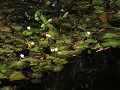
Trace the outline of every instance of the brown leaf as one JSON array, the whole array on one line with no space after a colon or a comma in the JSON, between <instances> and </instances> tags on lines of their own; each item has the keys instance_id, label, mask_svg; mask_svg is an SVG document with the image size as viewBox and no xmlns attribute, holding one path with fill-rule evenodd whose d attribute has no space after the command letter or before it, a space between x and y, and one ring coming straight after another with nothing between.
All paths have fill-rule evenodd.
<instances>
[{"instance_id":1,"label":"brown leaf","mask_svg":"<svg viewBox=\"0 0 120 90\"><path fill-rule=\"evenodd\" d=\"M112 14L112 12L104 12L100 14L98 18L102 21L102 22L107 23L110 18L111 18Z\"/></svg>"}]
</instances>

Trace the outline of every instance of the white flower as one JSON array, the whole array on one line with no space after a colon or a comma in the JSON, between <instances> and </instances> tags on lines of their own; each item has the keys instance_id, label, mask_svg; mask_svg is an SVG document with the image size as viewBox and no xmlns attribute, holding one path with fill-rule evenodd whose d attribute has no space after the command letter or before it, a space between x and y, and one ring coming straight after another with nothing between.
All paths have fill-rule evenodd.
<instances>
[{"instance_id":1,"label":"white flower","mask_svg":"<svg viewBox=\"0 0 120 90\"><path fill-rule=\"evenodd\" d=\"M45 26L44 22L41 26L41 27L45 27Z\"/></svg>"},{"instance_id":2,"label":"white flower","mask_svg":"<svg viewBox=\"0 0 120 90\"><path fill-rule=\"evenodd\" d=\"M58 48L51 48L51 52L57 52L58 50Z\"/></svg>"},{"instance_id":3,"label":"white flower","mask_svg":"<svg viewBox=\"0 0 120 90\"><path fill-rule=\"evenodd\" d=\"M87 17L85 21L87 21L87 22L91 20L88 18Z\"/></svg>"},{"instance_id":4,"label":"white flower","mask_svg":"<svg viewBox=\"0 0 120 90\"><path fill-rule=\"evenodd\" d=\"M29 26L26 28L29 30L32 28Z\"/></svg>"},{"instance_id":5,"label":"white flower","mask_svg":"<svg viewBox=\"0 0 120 90\"><path fill-rule=\"evenodd\" d=\"M54 51L58 51L58 48L54 48Z\"/></svg>"},{"instance_id":6,"label":"white flower","mask_svg":"<svg viewBox=\"0 0 120 90\"><path fill-rule=\"evenodd\" d=\"M91 34L88 30L87 33L89 36Z\"/></svg>"},{"instance_id":7,"label":"white flower","mask_svg":"<svg viewBox=\"0 0 120 90\"><path fill-rule=\"evenodd\" d=\"M48 23L52 22L52 19L50 19L47 21Z\"/></svg>"},{"instance_id":8,"label":"white flower","mask_svg":"<svg viewBox=\"0 0 120 90\"><path fill-rule=\"evenodd\" d=\"M54 52L54 49L51 48L51 52Z\"/></svg>"},{"instance_id":9,"label":"white flower","mask_svg":"<svg viewBox=\"0 0 120 90\"><path fill-rule=\"evenodd\" d=\"M35 45L35 43L33 42L31 42L31 45Z\"/></svg>"},{"instance_id":10,"label":"white flower","mask_svg":"<svg viewBox=\"0 0 120 90\"><path fill-rule=\"evenodd\" d=\"M24 54L20 54L20 58L24 58Z\"/></svg>"},{"instance_id":11,"label":"white flower","mask_svg":"<svg viewBox=\"0 0 120 90\"><path fill-rule=\"evenodd\" d=\"M46 37L51 37L51 35L50 34L46 34Z\"/></svg>"}]
</instances>

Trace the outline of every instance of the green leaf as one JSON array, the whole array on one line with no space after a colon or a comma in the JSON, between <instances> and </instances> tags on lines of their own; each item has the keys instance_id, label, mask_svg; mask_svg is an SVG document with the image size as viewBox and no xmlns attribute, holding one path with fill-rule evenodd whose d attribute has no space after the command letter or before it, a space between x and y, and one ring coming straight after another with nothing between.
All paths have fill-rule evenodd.
<instances>
[{"instance_id":1,"label":"green leaf","mask_svg":"<svg viewBox=\"0 0 120 90\"><path fill-rule=\"evenodd\" d=\"M59 35L58 31L52 30L48 32L50 33L48 34L50 34L52 39L56 39Z\"/></svg>"},{"instance_id":2,"label":"green leaf","mask_svg":"<svg viewBox=\"0 0 120 90\"><path fill-rule=\"evenodd\" d=\"M10 86L5 86L2 88L0 88L0 90L12 90L14 89Z\"/></svg>"},{"instance_id":3,"label":"green leaf","mask_svg":"<svg viewBox=\"0 0 120 90\"><path fill-rule=\"evenodd\" d=\"M40 19L44 22L46 22L46 17L41 13Z\"/></svg>"},{"instance_id":4,"label":"green leaf","mask_svg":"<svg viewBox=\"0 0 120 90\"><path fill-rule=\"evenodd\" d=\"M0 79L6 79L8 77L2 73L0 73Z\"/></svg>"},{"instance_id":5,"label":"green leaf","mask_svg":"<svg viewBox=\"0 0 120 90\"><path fill-rule=\"evenodd\" d=\"M16 69L17 67L17 69L21 68L24 64L24 62L20 61L14 61L10 64L9 68L13 68Z\"/></svg>"},{"instance_id":6,"label":"green leaf","mask_svg":"<svg viewBox=\"0 0 120 90\"><path fill-rule=\"evenodd\" d=\"M38 21L40 20L40 11L38 9L35 13L35 20Z\"/></svg>"},{"instance_id":7,"label":"green leaf","mask_svg":"<svg viewBox=\"0 0 120 90\"><path fill-rule=\"evenodd\" d=\"M95 5L102 5L104 1L102 0L94 0L91 2Z\"/></svg>"},{"instance_id":8,"label":"green leaf","mask_svg":"<svg viewBox=\"0 0 120 90\"><path fill-rule=\"evenodd\" d=\"M117 0L115 3L116 6L120 7L120 0Z\"/></svg>"},{"instance_id":9,"label":"green leaf","mask_svg":"<svg viewBox=\"0 0 120 90\"><path fill-rule=\"evenodd\" d=\"M33 73L32 72L31 78L41 78L42 76L42 74L37 72Z\"/></svg>"},{"instance_id":10,"label":"green leaf","mask_svg":"<svg viewBox=\"0 0 120 90\"><path fill-rule=\"evenodd\" d=\"M56 64L59 64L64 65L62 64L67 64L68 62L66 59L56 58L52 61Z\"/></svg>"},{"instance_id":11,"label":"green leaf","mask_svg":"<svg viewBox=\"0 0 120 90\"><path fill-rule=\"evenodd\" d=\"M22 26L21 26L17 24L12 24L11 26L15 31L19 31L22 30Z\"/></svg>"},{"instance_id":12,"label":"green leaf","mask_svg":"<svg viewBox=\"0 0 120 90\"><path fill-rule=\"evenodd\" d=\"M86 49L87 47L88 49L88 43L83 41L79 41L75 43L77 44L74 45L74 49L78 51L81 51Z\"/></svg>"},{"instance_id":13,"label":"green leaf","mask_svg":"<svg viewBox=\"0 0 120 90\"><path fill-rule=\"evenodd\" d=\"M89 44L90 43L97 43L97 40L93 39L88 39L84 41Z\"/></svg>"},{"instance_id":14,"label":"green leaf","mask_svg":"<svg viewBox=\"0 0 120 90\"><path fill-rule=\"evenodd\" d=\"M31 66L36 65L38 64L38 60L36 58L28 57L30 58L26 58L22 59L23 62L27 62L25 61L30 62L30 64Z\"/></svg>"},{"instance_id":15,"label":"green leaf","mask_svg":"<svg viewBox=\"0 0 120 90\"><path fill-rule=\"evenodd\" d=\"M67 57L71 56L74 52L74 51L62 50L63 51L59 51L58 54L59 57Z\"/></svg>"},{"instance_id":16,"label":"green leaf","mask_svg":"<svg viewBox=\"0 0 120 90\"><path fill-rule=\"evenodd\" d=\"M103 38L108 39L110 39L120 37L120 36L114 33L106 33L103 37Z\"/></svg>"},{"instance_id":17,"label":"green leaf","mask_svg":"<svg viewBox=\"0 0 120 90\"><path fill-rule=\"evenodd\" d=\"M9 77L10 81L18 80L22 80L27 79L23 74L22 72L18 71L13 71L10 75Z\"/></svg>"},{"instance_id":18,"label":"green leaf","mask_svg":"<svg viewBox=\"0 0 120 90\"><path fill-rule=\"evenodd\" d=\"M31 51L38 52L42 52L43 50L44 49L37 46L35 46L35 47L31 49Z\"/></svg>"},{"instance_id":19,"label":"green leaf","mask_svg":"<svg viewBox=\"0 0 120 90\"><path fill-rule=\"evenodd\" d=\"M56 57L48 55L46 55L46 60L54 60Z\"/></svg>"},{"instance_id":20,"label":"green leaf","mask_svg":"<svg viewBox=\"0 0 120 90\"><path fill-rule=\"evenodd\" d=\"M29 36L33 34L33 32L28 30L24 30L26 31L23 31L23 35L25 36Z\"/></svg>"},{"instance_id":21,"label":"green leaf","mask_svg":"<svg viewBox=\"0 0 120 90\"><path fill-rule=\"evenodd\" d=\"M45 41L39 41L39 45L42 47L45 46L43 47L48 46L49 42L48 44L48 40L43 40Z\"/></svg>"},{"instance_id":22,"label":"green leaf","mask_svg":"<svg viewBox=\"0 0 120 90\"><path fill-rule=\"evenodd\" d=\"M0 72L1 72L6 75L9 75L10 71L11 72L9 68L7 66L3 65L0 64Z\"/></svg>"},{"instance_id":23,"label":"green leaf","mask_svg":"<svg viewBox=\"0 0 120 90\"><path fill-rule=\"evenodd\" d=\"M56 65L58 66L54 67L53 71L56 72L58 72L62 70L63 68L63 66L61 65Z\"/></svg>"},{"instance_id":24,"label":"green leaf","mask_svg":"<svg viewBox=\"0 0 120 90\"><path fill-rule=\"evenodd\" d=\"M120 46L120 41L116 40L107 40L107 41L101 44L101 45L106 47L107 46L115 47Z\"/></svg>"}]
</instances>

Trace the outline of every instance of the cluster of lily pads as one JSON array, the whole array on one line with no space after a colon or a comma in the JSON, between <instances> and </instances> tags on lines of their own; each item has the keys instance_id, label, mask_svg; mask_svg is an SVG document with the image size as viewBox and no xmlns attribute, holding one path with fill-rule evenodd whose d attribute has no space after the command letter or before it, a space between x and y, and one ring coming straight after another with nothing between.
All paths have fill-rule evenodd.
<instances>
[{"instance_id":1,"label":"cluster of lily pads","mask_svg":"<svg viewBox=\"0 0 120 90\"><path fill-rule=\"evenodd\" d=\"M80 13L79 9L84 12L83 16L75 16L75 14L70 14L66 9L62 8L60 9L61 13L61 15L56 17L48 17L45 13L40 10L37 10L34 14L34 16L30 16L27 12L25 12L26 16L29 20L33 20L37 23L38 27L35 27L31 25L24 27L18 24L14 23L12 23L7 26L1 26L0 29L0 38L1 42L0 53L1 57L0 58L2 60L0 66L0 79L8 79L12 81L26 79L26 80L33 79L38 79L42 77L42 73L47 71L51 71L56 72L61 71L64 67L65 64L69 63L68 59L71 57L76 57L80 55L81 55L82 51L86 50L87 49L96 50L94 51L101 49L99 48L112 47L116 47L120 45L120 41L118 39L120 38L119 33L113 33L115 32L119 32L120 28L116 28L109 25L100 21L97 14L102 12L101 11L101 7L98 6L103 3L99 0L93 0L93 2L96 6L95 6L95 10L91 11L94 15L86 15L84 10L88 9L89 5L86 3L84 7L78 6L77 7L78 11L77 9L73 7L73 11ZM114 32L106 32L104 31L108 29L110 30L114 30ZM47 5L49 5L49 2L46 2ZM29 69L25 72L24 69ZM96 7L97 5L98 7L97 9ZM120 17L120 13L118 16Z\"/></svg>"}]
</instances>

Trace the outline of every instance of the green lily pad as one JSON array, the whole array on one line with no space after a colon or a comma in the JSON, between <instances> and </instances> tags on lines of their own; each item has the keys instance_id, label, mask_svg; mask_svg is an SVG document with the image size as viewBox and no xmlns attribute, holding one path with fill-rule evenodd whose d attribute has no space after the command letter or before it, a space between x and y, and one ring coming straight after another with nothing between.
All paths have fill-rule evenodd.
<instances>
[{"instance_id":1,"label":"green lily pad","mask_svg":"<svg viewBox=\"0 0 120 90\"><path fill-rule=\"evenodd\" d=\"M24 63L25 62L19 61L13 61L9 66L9 68L19 69L19 68L23 67Z\"/></svg>"},{"instance_id":2,"label":"green lily pad","mask_svg":"<svg viewBox=\"0 0 120 90\"><path fill-rule=\"evenodd\" d=\"M2 73L0 73L0 79L6 79L8 77Z\"/></svg>"},{"instance_id":3,"label":"green lily pad","mask_svg":"<svg viewBox=\"0 0 120 90\"><path fill-rule=\"evenodd\" d=\"M24 30L26 31L23 31L23 35L25 36L29 36L33 34L33 32L28 30Z\"/></svg>"},{"instance_id":4,"label":"green lily pad","mask_svg":"<svg viewBox=\"0 0 120 90\"><path fill-rule=\"evenodd\" d=\"M12 90L14 89L10 86L5 86L2 88L0 88L0 90Z\"/></svg>"},{"instance_id":5,"label":"green lily pad","mask_svg":"<svg viewBox=\"0 0 120 90\"><path fill-rule=\"evenodd\" d=\"M27 79L23 74L22 72L18 71L13 71L10 75L9 77L10 81L18 80L22 80Z\"/></svg>"},{"instance_id":6,"label":"green lily pad","mask_svg":"<svg viewBox=\"0 0 120 90\"><path fill-rule=\"evenodd\" d=\"M10 69L6 67L8 66L0 64L0 72L1 72L6 75L8 75L10 73Z\"/></svg>"},{"instance_id":7,"label":"green lily pad","mask_svg":"<svg viewBox=\"0 0 120 90\"><path fill-rule=\"evenodd\" d=\"M22 26L21 26L17 24L12 24L11 27L12 28L16 31L19 31L23 29Z\"/></svg>"},{"instance_id":8,"label":"green lily pad","mask_svg":"<svg viewBox=\"0 0 120 90\"><path fill-rule=\"evenodd\" d=\"M104 1L102 0L94 0L91 2L95 5L102 5Z\"/></svg>"}]
</instances>

